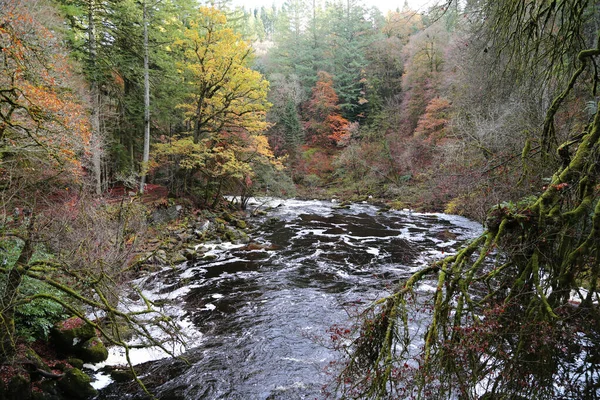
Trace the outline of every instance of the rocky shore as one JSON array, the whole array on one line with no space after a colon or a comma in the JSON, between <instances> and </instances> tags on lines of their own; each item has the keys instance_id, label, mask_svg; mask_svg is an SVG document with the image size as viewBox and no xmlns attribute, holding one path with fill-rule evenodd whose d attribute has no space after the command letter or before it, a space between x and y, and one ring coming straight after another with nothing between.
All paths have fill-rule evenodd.
<instances>
[{"instance_id":1,"label":"rocky shore","mask_svg":"<svg viewBox=\"0 0 600 400\"><path fill-rule=\"evenodd\" d=\"M96 330L79 318L73 317L59 323L54 326L47 342L24 343L20 345L16 362L10 365L0 366L0 399L13 400L82 400L94 398L98 393L92 385L90 376L84 372L84 364L88 363L92 364L107 360L108 352ZM150 226L146 241L141 246L132 266L137 276L168 266L175 266L184 262L211 256L205 244L215 244L229 242L251 246L246 212L237 209L232 205L227 205L216 211L187 209L180 205L154 209L148 219ZM133 375L128 368L116 367L107 367L113 380L118 382L133 381Z\"/></svg>"}]
</instances>

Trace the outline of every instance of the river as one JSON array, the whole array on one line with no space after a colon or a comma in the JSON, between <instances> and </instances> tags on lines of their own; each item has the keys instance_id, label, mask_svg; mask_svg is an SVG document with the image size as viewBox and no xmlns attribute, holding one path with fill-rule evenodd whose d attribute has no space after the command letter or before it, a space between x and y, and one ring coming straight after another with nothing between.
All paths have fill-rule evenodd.
<instances>
[{"instance_id":1,"label":"river","mask_svg":"<svg viewBox=\"0 0 600 400\"><path fill-rule=\"evenodd\" d=\"M322 388L331 378L325 369L337 355L318 342L320 337L327 337L327 329L335 324L348 324L350 309L359 308L390 292L401 279L435 259L453 253L458 246L481 232L481 225L458 216L384 210L369 204L354 204L344 209L335 203L322 201L272 200L269 215L250 222L259 227L250 237L265 248L252 250L227 243L213 244L206 258L193 263L186 263L142 278L139 283L148 296L165 300L169 311L189 333L190 340L183 354L190 364L168 359L146 362L144 372L150 379L153 391L159 399L257 399L323 399ZM144 398L130 387L112 383L101 390L100 399ZM434 289L425 283L419 290L426 291Z\"/></svg>"}]
</instances>

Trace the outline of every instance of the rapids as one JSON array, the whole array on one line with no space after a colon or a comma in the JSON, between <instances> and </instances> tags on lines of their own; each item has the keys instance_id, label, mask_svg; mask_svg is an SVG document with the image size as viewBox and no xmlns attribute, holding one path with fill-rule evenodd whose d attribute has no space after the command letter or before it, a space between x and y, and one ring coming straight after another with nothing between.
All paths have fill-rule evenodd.
<instances>
[{"instance_id":1,"label":"rapids","mask_svg":"<svg viewBox=\"0 0 600 400\"><path fill-rule=\"evenodd\" d=\"M142 278L138 284L151 299L162 299L170 315L177 319L189 335L190 340L183 354L190 364L168 358L144 363L144 371L158 399L307 399L324 398L320 388L331 378L325 369L337 355L319 343L318 337L326 337L328 328L335 324L343 325L349 322L349 309L358 308L390 292L397 283L414 271L435 259L451 253L462 243L480 233L482 226L459 216L382 210L370 204L354 204L347 208L337 208L335 203L321 201L271 200L269 215L251 223L260 228L251 234L253 241L264 245L264 249L251 250L228 243L214 244L209 252L210 256L193 263L185 263ZM96 386L101 388L99 399L144 398L128 385L110 384L100 374ZM162 356L139 353L137 357L139 362ZM108 364L117 362L118 354L113 353ZM434 289L424 283L419 290L427 291ZM259 207L258 202L248 207Z\"/></svg>"}]
</instances>

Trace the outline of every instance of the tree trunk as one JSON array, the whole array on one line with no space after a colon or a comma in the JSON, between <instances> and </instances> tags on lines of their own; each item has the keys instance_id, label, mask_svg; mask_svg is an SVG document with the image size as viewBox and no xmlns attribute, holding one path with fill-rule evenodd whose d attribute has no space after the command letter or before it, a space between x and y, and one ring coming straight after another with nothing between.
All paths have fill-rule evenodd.
<instances>
[{"instance_id":1,"label":"tree trunk","mask_svg":"<svg viewBox=\"0 0 600 400\"><path fill-rule=\"evenodd\" d=\"M95 1L91 0L89 3L88 14L88 41L91 72L91 85L90 89L91 103L91 118L92 133L90 147L92 155L92 159L95 189L95 194L101 194L102 190L102 179L101 156L102 151L100 130L100 98L96 67L96 61L97 55L95 33L94 11Z\"/></svg>"},{"instance_id":2,"label":"tree trunk","mask_svg":"<svg viewBox=\"0 0 600 400\"><path fill-rule=\"evenodd\" d=\"M143 158L141 168L141 172L140 193L143 193L146 181L146 175L148 167L149 157L150 131L150 98L149 75L149 61L148 38L148 22L146 1L144 0L142 4L143 8L143 25L144 47L144 141Z\"/></svg>"}]
</instances>

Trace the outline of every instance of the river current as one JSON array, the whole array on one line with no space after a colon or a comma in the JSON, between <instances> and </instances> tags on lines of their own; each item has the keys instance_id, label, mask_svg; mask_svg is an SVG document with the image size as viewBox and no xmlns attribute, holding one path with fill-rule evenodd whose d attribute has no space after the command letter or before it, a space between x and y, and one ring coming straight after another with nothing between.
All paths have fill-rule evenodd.
<instances>
[{"instance_id":1,"label":"river current","mask_svg":"<svg viewBox=\"0 0 600 400\"><path fill-rule=\"evenodd\" d=\"M141 279L138 283L148 297L162 300L168 313L178 320L188 335L189 341L183 353L189 364L179 360L165 359L146 362L143 371L150 379L153 390L158 399L238 399L242 400L307 399L323 399L322 388L332 377L326 373L326 367L337 358L335 353L318 342L333 324L349 324L349 310L364 307L372 301L391 292L397 283L433 260L454 252L460 244L480 233L481 225L458 216L387 210L368 204L354 204L347 208L337 207L336 203L321 201L271 200L268 216L250 222L258 228L250 237L263 248L253 249L228 243L213 244L204 259L165 269ZM144 398L131 387L113 383L105 387L99 375L100 399ZM137 362L157 357L157 355L138 355ZM429 291L434 288L424 283L418 290ZM250 209L266 204L250 203Z\"/></svg>"}]
</instances>

